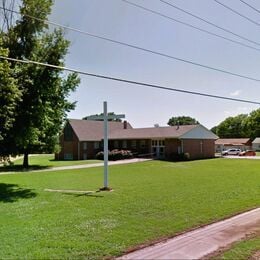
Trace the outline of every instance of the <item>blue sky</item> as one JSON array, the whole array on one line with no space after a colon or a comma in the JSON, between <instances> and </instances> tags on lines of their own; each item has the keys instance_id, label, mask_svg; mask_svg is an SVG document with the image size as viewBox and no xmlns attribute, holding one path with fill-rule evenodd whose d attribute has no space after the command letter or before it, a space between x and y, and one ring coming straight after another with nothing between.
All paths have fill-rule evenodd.
<instances>
[{"instance_id":1,"label":"blue sky","mask_svg":"<svg viewBox=\"0 0 260 260\"><path fill-rule=\"evenodd\" d=\"M260 51L252 50L189 28L136 8L118 0L56 0L50 20L86 31L175 56L207 65L260 79ZM237 98L259 101L260 91L260 83L209 70L140 51L89 37L67 30L66 36L71 42L65 66L94 73L101 74L170 87ZM102 112L102 104L105 99L108 103L108 110L120 114L125 114L128 121L135 127L149 127L157 123L162 126L167 124L168 119L173 116L180 116L185 115L194 117L202 124L209 128L219 123L227 117L243 113L247 113L259 107L256 105L227 101L159 90L151 89L110 81L81 76L81 83L76 92L70 96L70 100L78 102L75 110L69 113L69 118L80 118L84 116ZM166 0L176 5L206 19L255 41L260 42L260 26L255 25L232 13L218 4L213 0ZM129 0L172 17L233 39L239 39L168 6L157 0ZM237 0L221 1L260 23L260 14L254 11ZM251 4L260 9L260 3L256 0L246 0ZM255 47L260 46L244 42Z\"/></svg>"}]
</instances>

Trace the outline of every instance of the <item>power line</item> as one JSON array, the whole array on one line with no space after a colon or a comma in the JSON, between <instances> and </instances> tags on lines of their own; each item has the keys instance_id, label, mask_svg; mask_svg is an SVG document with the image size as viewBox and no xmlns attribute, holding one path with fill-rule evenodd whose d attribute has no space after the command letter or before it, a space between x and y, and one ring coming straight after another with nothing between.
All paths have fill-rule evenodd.
<instances>
[{"instance_id":1,"label":"power line","mask_svg":"<svg viewBox=\"0 0 260 260\"><path fill-rule=\"evenodd\" d=\"M245 1L241 0L238 0L243 3L252 9L259 13L260 13L260 10L259 10Z\"/></svg>"},{"instance_id":2,"label":"power line","mask_svg":"<svg viewBox=\"0 0 260 260\"><path fill-rule=\"evenodd\" d=\"M260 26L260 24L252 19L248 17L245 15L244 15L230 7L217 0L212 0L214 1L225 8L236 14L252 23L258 26Z\"/></svg>"},{"instance_id":3,"label":"power line","mask_svg":"<svg viewBox=\"0 0 260 260\"><path fill-rule=\"evenodd\" d=\"M82 75L109 80L126 83L128 84L137 85L150 88L159 89L177 92L193 95L195 95L213 98L232 101L248 103L258 105L260 105L260 102L253 101L241 99L232 98L223 96L215 95L199 92L190 91L181 89L165 87L166 86L152 84L141 82L129 80L121 78L114 77L98 74L91 73L74 69L45 63L35 61L27 60L22 60L8 57L0 56L0 59L9 61L22 63L25 64L31 64L48 67L50 68L77 73Z\"/></svg>"},{"instance_id":4,"label":"power line","mask_svg":"<svg viewBox=\"0 0 260 260\"><path fill-rule=\"evenodd\" d=\"M171 59L181 62L204 68L222 73L249 80L260 82L260 79L255 78L240 74L229 71L219 68L217 68L199 63L174 56L160 52L152 50L146 48L116 40L106 37L95 34L90 33L85 31L66 26L53 22L34 17L30 15L24 14L24 16L49 24L60 27L64 29L68 29L88 36L106 41L135 49L141 51L149 53ZM19 12L6 9L8 11L14 12L21 15L21 13Z\"/></svg>"},{"instance_id":5,"label":"power line","mask_svg":"<svg viewBox=\"0 0 260 260\"><path fill-rule=\"evenodd\" d=\"M199 27L193 25L182 21L166 15L157 11L155 11L146 7L133 3L127 0L120 0L130 5L146 11L154 14L167 19L175 22L186 26L199 31L203 32L212 36L214 36L231 42L257 51L260 51L260 49L232 39L218 34L212 32Z\"/></svg>"},{"instance_id":6,"label":"power line","mask_svg":"<svg viewBox=\"0 0 260 260\"><path fill-rule=\"evenodd\" d=\"M187 14L204 22L208 24L224 31L242 39L255 44L258 45L260 45L260 43L249 39L230 30L220 26L203 18L181 8L175 5L164 0L158 0L165 4L170 6L182 12Z\"/></svg>"}]
</instances>

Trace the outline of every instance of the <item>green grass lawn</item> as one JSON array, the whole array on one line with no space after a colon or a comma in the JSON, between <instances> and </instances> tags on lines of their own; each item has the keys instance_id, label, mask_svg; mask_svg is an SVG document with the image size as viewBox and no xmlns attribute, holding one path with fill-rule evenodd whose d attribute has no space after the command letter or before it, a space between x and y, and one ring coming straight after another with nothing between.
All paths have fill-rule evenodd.
<instances>
[{"instance_id":1,"label":"green grass lawn","mask_svg":"<svg viewBox=\"0 0 260 260\"><path fill-rule=\"evenodd\" d=\"M43 189L72 189L94 191L101 187L103 182L103 176L102 167L52 172L0 175L0 258L14 258L45 259L56 258L99 259L105 256L118 256L126 249L164 237L172 236L179 232L200 226L255 207L260 206L260 160L213 159L198 161L173 163L169 162L152 161L134 164L111 166L109 181L115 191L91 193L85 195L47 192Z\"/></svg>"},{"instance_id":2,"label":"green grass lawn","mask_svg":"<svg viewBox=\"0 0 260 260\"><path fill-rule=\"evenodd\" d=\"M41 154L37 155L30 155L29 158L29 164L31 169L45 168L54 167L66 166L77 165L89 164L96 163L102 163L102 161L98 160L77 160L73 161L55 160L53 154ZM23 157L19 159L15 160L13 166L10 166L6 167L0 166L0 171L13 170L21 169L22 167L23 161Z\"/></svg>"},{"instance_id":3,"label":"green grass lawn","mask_svg":"<svg viewBox=\"0 0 260 260\"><path fill-rule=\"evenodd\" d=\"M260 233L258 236L247 240L241 241L237 243L234 244L231 249L228 250L222 254L216 257L213 257L213 259L224 259L222 260L231 259L250 259L250 258L256 251L260 250Z\"/></svg>"}]
</instances>

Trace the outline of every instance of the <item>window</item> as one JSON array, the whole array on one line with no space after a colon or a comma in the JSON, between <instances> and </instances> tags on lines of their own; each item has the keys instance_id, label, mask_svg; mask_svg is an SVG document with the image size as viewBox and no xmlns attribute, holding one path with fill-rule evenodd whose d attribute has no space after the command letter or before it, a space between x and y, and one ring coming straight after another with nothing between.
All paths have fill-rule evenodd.
<instances>
[{"instance_id":1,"label":"window","mask_svg":"<svg viewBox=\"0 0 260 260\"><path fill-rule=\"evenodd\" d=\"M119 148L119 142L118 141L114 141L114 148Z\"/></svg>"},{"instance_id":2,"label":"window","mask_svg":"<svg viewBox=\"0 0 260 260\"><path fill-rule=\"evenodd\" d=\"M141 140L140 143L141 148L145 148L146 146L146 141L145 140Z\"/></svg>"},{"instance_id":3,"label":"window","mask_svg":"<svg viewBox=\"0 0 260 260\"><path fill-rule=\"evenodd\" d=\"M83 142L83 150L87 150L87 142Z\"/></svg>"},{"instance_id":4,"label":"window","mask_svg":"<svg viewBox=\"0 0 260 260\"><path fill-rule=\"evenodd\" d=\"M122 148L126 149L127 147L127 142L128 141L124 140L123 139Z\"/></svg>"},{"instance_id":5,"label":"window","mask_svg":"<svg viewBox=\"0 0 260 260\"><path fill-rule=\"evenodd\" d=\"M159 151L160 157L162 157L164 156L164 147L160 147L160 153Z\"/></svg>"},{"instance_id":6,"label":"window","mask_svg":"<svg viewBox=\"0 0 260 260\"><path fill-rule=\"evenodd\" d=\"M71 153L65 153L64 156L64 160L73 160L73 154Z\"/></svg>"},{"instance_id":7,"label":"window","mask_svg":"<svg viewBox=\"0 0 260 260\"><path fill-rule=\"evenodd\" d=\"M136 140L132 140L131 145L132 148L136 148Z\"/></svg>"},{"instance_id":8,"label":"window","mask_svg":"<svg viewBox=\"0 0 260 260\"><path fill-rule=\"evenodd\" d=\"M152 146L163 147L165 146L165 140L152 140Z\"/></svg>"},{"instance_id":9,"label":"window","mask_svg":"<svg viewBox=\"0 0 260 260\"><path fill-rule=\"evenodd\" d=\"M203 153L203 141L201 141L200 144L200 152Z\"/></svg>"},{"instance_id":10,"label":"window","mask_svg":"<svg viewBox=\"0 0 260 260\"><path fill-rule=\"evenodd\" d=\"M94 143L94 149L99 149L99 143L100 142L96 141Z\"/></svg>"}]
</instances>

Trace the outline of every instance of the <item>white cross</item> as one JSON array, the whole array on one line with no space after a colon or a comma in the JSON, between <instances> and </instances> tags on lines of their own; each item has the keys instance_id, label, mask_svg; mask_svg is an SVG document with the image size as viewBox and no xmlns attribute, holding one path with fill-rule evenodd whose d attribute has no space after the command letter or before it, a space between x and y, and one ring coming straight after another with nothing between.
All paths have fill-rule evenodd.
<instances>
[{"instance_id":1,"label":"white cross","mask_svg":"<svg viewBox=\"0 0 260 260\"><path fill-rule=\"evenodd\" d=\"M104 120L104 187L100 190L110 190L110 188L108 186L108 120L111 119L116 119L125 118L125 115L122 114L118 115L108 115L107 110L107 103L105 100L103 103L103 115L97 116L92 116L87 119L97 120L102 119Z\"/></svg>"}]
</instances>

